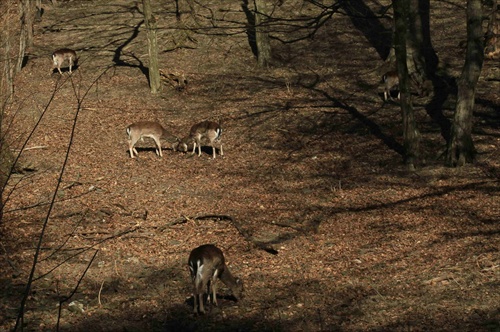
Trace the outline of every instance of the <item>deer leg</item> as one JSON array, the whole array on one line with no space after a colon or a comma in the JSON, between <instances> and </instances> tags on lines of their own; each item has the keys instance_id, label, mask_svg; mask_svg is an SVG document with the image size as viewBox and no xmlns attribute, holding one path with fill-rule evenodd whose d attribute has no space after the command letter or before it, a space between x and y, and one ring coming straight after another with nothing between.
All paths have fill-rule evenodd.
<instances>
[{"instance_id":1,"label":"deer leg","mask_svg":"<svg viewBox=\"0 0 500 332\"><path fill-rule=\"evenodd\" d=\"M214 276L214 279L212 285L212 290L213 304L216 306L218 306L216 295L217 288L216 281L217 276Z\"/></svg>"},{"instance_id":2,"label":"deer leg","mask_svg":"<svg viewBox=\"0 0 500 332\"><path fill-rule=\"evenodd\" d=\"M162 149L160 141L158 138L154 138L156 145L157 149L156 150L157 156L158 154L161 158L162 156Z\"/></svg>"},{"instance_id":3,"label":"deer leg","mask_svg":"<svg viewBox=\"0 0 500 332\"><path fill-rule=\"evenodd\" d=\"M198 138L197 140L198 154L198 156L201 156L201 142Z\"/></svg>"},{"instance_id":4,"label":"deer leg","mask_svg":"<svg viewBox=\"0 0 500 332\"><path fill-rule=\"evenodd\" d=\"M134 152L135 149L132 143L133 142L129 140L129 149L130 157L133 158L134 158L134 154L135 150Z\"/></svg>"}]
</instances>

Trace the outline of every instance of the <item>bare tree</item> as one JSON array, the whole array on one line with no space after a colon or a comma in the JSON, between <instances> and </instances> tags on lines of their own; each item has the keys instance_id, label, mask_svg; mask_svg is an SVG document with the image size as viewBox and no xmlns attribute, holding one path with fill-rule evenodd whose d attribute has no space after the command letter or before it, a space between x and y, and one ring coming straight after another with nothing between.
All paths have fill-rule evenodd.
<instances>
[{"instance_id":1,"label":"bare tree","mask_svg":"<svg viewBox=\"0 0 500 332\"><path fill-rule=\"evenodd\" d=\"M426 78L426 70L425 59L423 53L423 41L424 37L422 27L422 20L420 15L419 6L420 0L410 0L408 16L410 33L408 34L407 43L408 65L411 66L412 77L417 86L422 86L423 82Z\"/></svg>"},{"instance_id":2,"label":"bare tree","mask_svg":"<svg viewBox=\"0 0 500 332\"><path fill-rule=\"evenodd\" d=\"M401 107L403 123L404 154L403 158L409 169L414 169L415 165L418 161L418 155L420 135L416 125L409 86L409 79L407 63L407 41L408 19L410 4L410 0L393 0L394 11L395 31L395 51L399 80L399 85L401 96Z\"/></svg>"},{"instance_id":3,"label":"bare tree","mask_svg":"<svg viewBox=\"0 0 500 332\"><path fill-rule=\"evenodd\" d=\"M20 30L18 59L16 67L16 72L20 71L25 63L26 48L32 46L33 40L33 29L35 9L35 2L28 0L22 0L20 8L20 17L21 25Z\"/></svg>"},{"instance_id":4,"label":"bare tree","mask_svg":"<svg viewBox=\"0 0 500 332\"><path fill-rule=\"evenodd\" d=\"M3 210L3 196L4 189L9 177L10 172L12 168L12 161L13 159L9 147L8 147L3 125L5 110L7 103L12 97L14 88L13 83L13 70L11 62L10 49L10 39L11 37L9 28L4 28L0 33L0 49L2 50L0 56L0 64L2 64L0 72L0 223L2 222ZM8 27L9 25L8 16L11 4L10 2L0 2L0 14L1 21L0 23L2 27Z\"/></svg>"},{"instance_id":5,"label":"bare tree","mask_svg":"<svg viewBox=\"0 0 500 332\"><path fill-rule=\"evenodd\" d=\"M269 11L268 4L266 4L266 0L254 0L255 10L255 35L257 51L257 57L259 66L264 67L268 67L270 62L271 54L270 40L269 35L267 23L269 19Z\"/></svg>"},{"instance_id":6,"label":"bare tree","mask_svg":"<svg viewBox=\"0 0 500 332\"><path fill-rule=\"evenodd\" d=\"M3 64L3 68L1 68L0 89L0 101L2 104L2 110L5 102L12 96L14 88L13 81L13 69L11 59L11 29L8 29L11 23L9 19L9 13L12 6L10 2L0 2L0 12L4 14L1 17L1 26L4 27L0 32L0 42L1 40L0 48L2 54L0 54L0 64Z\"/></svg>"},{"instance_id":7,"label":"bare tree","mask_svg":"<svg viewBox=\"0 0 500 332\"><path fill-rule=\"evenodd\" d=\"M446 161L449 166L461 166L473 162L476 152L472 138L472 124L475 101L476 86L481 72L484 59L484 54L482 26L482 17L481 0L468 0L467 5L467 46L465 63L460 77L458 81L458 94L456 107L451 132L451 136L447 148L447 154Z\"/></svg>"},{"instance_id":8,"label":"bare tree","mask_svg":"<svg viewBox=\"0 0 500 332\"><path fill-rule=\"evenodd\" d=\"M155 18L152 13L150 0L143 0L143 8L145 23L147 31L148 46L149 58L149 82L151 93L155 94L161 91L161 85L159 67L158 60L157 31L157 23Z\"/></svg>"},{"instance_id":9,"label":"bare tree","mask_svg":"<svg viewBox=\"0 0 500 332\"><path fill-rule=\"evenodd\" d=\"M406 46L408 75L410 76L412 85L416 88L419 95L428 95L432 87L432 81L429 80L431 75L435 72L438 60L430 39L430 26L429 15L430 7L429 0L410 0L407 9L407 23ZM397 59L393 48L385 60L388 66L387 70L392 70ZM393 2L393 8L397 5ZM393 30L393 39L395 38Z\"/></svg>"},{"instance_id":10,"label":"bare tree","mask_svg":"<svg viewBox=\"0 0 500 332\"><path fill-rule=\"evenodd\" d=\"M500 54L500 38L498 21L496 19L498 8L497 0L494 0L492 4L492 10L489 16L489 21L487 31L485 37L485 57L492 59L497 58Z\"/></svg>"},{"instance_id":11,"label":"bare tree","mask_svg":"<svg viewBox=\"0 0 500 332\"><path fill-rule=\"evenodd\" d=\"M10 172L12 171L12 167L14 158L8 145L3 132L1 129L2 127L2 122L4 111L2 104L2 110L0 110L1 114L0 115L0 224L2 223L3 211L3 197L4 189L8 181Z\"/></svg>"}]
</instances>

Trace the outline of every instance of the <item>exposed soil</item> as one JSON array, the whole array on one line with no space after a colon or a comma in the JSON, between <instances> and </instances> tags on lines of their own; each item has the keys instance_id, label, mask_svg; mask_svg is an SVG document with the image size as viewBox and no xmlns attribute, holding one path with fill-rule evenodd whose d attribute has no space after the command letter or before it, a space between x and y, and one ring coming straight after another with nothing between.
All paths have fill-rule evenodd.
<instances>
[{"instance_id":1,"label":"exposed soil","mask_svg":"<svg viewBox=\"0 0 500 332\"><path fill-rule=\"evenodd\" d=\"M182 5L184 30L175 18L175 1L152 2L159 26L160 64L167 72L185 72L189 88L180 92L167 84L158 96L150 95L147 78L148 52L143 17L136 2L123 0L101 1L74 0L54 6L44 3L43 20L36 25L35 42L25 69L16 77L16 95L5 116L14 149L20 149L32 131L20 161L27 170L12 177L1 230L0 331L13 328L44 222L49 214L24 317L24 331L56 330L59 301L71 295L62 305L59 328L63 331L500 331L500 191L500 165L499 60L486 61L478 86L473 138L478 152L476 164L456 169L444 167L442 156L445 146L438 125L426 114L425 107L433 96L413 100L426 163L411 173L402 165L400 108L396 102L383 103L380 76L383 58L358 26L346 15L335 15L314 36L290 44L272 40L274 60L270 69L259 69L249 46L241 3L217 5L205 0L206 9L196 4L197 22ZM173 151L165 144L162 158L157 157L151 140L139 144L139 157L131 160L127 150L126 125L139 120L157 120L179 137L187 134L192 124L204 120L222 121L224 154L212 161L210 148L200 157ZM245 281L245 298L236 303L225 286L220 289L219 307L202 316L192 315L192 288L186 261L192 248L212 242L223 250L232 273ZM464 1L432 1L432 38L444 72L458 78L464 61L465 19ZM75 48L80 58L73 74L51 72L51 52L60 47ZM303 1L285 1L273 16L311 17L320 11ZM210 15L226 20L212 22L227 28L190 30L197 25L208 27ZM451 119L455 100L450 96L443 107L444 114ZM290 40L305 31L273 34ZM83 313L68 307L73 300L83 304ZM390 33L390 18L376 21ZM366 2L375 13L382 8L375 2Z\"/></svg>"}]
</instances>

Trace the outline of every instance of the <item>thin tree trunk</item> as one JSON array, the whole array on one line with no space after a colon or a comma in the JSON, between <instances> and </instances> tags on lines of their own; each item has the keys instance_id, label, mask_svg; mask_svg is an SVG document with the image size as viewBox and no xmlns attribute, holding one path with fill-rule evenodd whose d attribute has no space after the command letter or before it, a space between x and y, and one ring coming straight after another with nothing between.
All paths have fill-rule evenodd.
<instances>
[{"instance_id":1,"label":"thin tree trunk","mask_svg":"<svg viewBox=\"0 0 500 332\"><path fill-rule=\"evenodd\" d=\"M26 37L26 43L27 47L32 47L33 45L34 31L34 20L36 9L36 2L34 2L30 0L25 0L26 2L25 7L24 5L26 12L26 28L27 32Z\"/></svg>"},{"instance_id":2,"label":"thin tree trunk","mask_svg":"<svg viewBox=\"0 0 500 332\"><path fill-rule=\"evenodd\" d=\"M270 62L271 56L271 51L269 35L267 23L269 21L269 17L268 8L266 4L266 0L254 0L255 10L255 34L257 50L257 54L258 62L259 66L264 67L268 67Z\"/></svg>"},{"instance_id":3,"label":"thin tree trunk","mask_svg":"<svg viewBox=\"0 0 500 332\"><path fill-rule=\"evenodd\" d=\"M476 86L480 75L484 59L483 37L482 28L482 19L481 0L469 0L467 4L467 47L465 63L462 72L461 76L458 81L458 95L456 108L451 133L451 137L448 145L446 162L450 166L461 166L473 162L476 152L472 138L472 125Z\"/></svg>"},{"instance_id":4,"label":"thin tree trunk","mask_svg":"<svg viewBox=\"0 0 500 332\"><path fill-rule=\"evenodd\" d=\"M1 129L4 109L3 104L2 106L0 117L0 224L2 223L3 211L3 193L11 172L12 168L15 158L12 153L8 146L6 141L5 136Z\"/></svg>"},{"instance_id":5,"label":"thin tree trunk","mask_svg":"<svg viewBox=\"0 0 500 332\"><path fill-rule=\"evenodd\" d=\"M156 33L157 29L157 23L155 17L152 15L151 4L150 0L143 0L143 8L146 28L147 30L148 47L149 57L149 81L151 93L155 94L161 91L161 84L159 68L158 61L158 56L157 37Z\"/></svg>"},{"instance_id":6,"label":"thin tree trunk","mask_svg":"<svg viewBox=\"0 0 500 332\"><path fill-rule=\"evenodd\" d=\"M419 142L420 136L416 124L411 99L411 95L409 87L409 80L407 64L407 48L406 48L408 13L410 7L409 0L393 0L395 27L395 50L399 81L399 85L401 96L401 106L403 122L403 127L404 153L403 160L410 170L414 169L415 165L418 161Z\"/></svg>"},{"instance_id":7,"label":"thin tree trunk","mask_svg":"<svg viewBox=\"0 0 500 332\"><path fill-rule=\"evenodd\" d=\"M0 63L4 63L1 68L0 87L0 224L2 223L3 213L3 192L11 171L13 158L12 159L12 154L6 143L6 134L2 131L3 127L3 121L5 109L12 96L14 91L13 80L13 71L10 54L10 37L9 29L0 30L0 50L2 50L0 57ZM0 9L8 13L2 19L2 26L7 27L9 23L9 8L6 8L11 4L1 4Z\"/></svg>"},{"instance_id":8,"label":"thin tree trunk","mask_svg":"<svg viewBox=\"0 0 500 332\"><path fill-rule=\"evenodd\" d=\"M22 27L21 30L19 41L19 50L17 62L15 69L16 69L16 73L21 71L22 68L24 63L25 58L26 46L26 30Z\"/></svg>"},{"instance_id":9,"label":"thin tree trunk","mask_svg":"<svg viewBox=\"0 0 500 332\"><path fill-rule=\"evenodd\" d=\"M4 64L2 82L2 89L0 92L3 98L2 102L6 102L10 100L14 92L13 75L13 69L11 61L10 48L10 38L9 33L5 31L6 32L2 32L3 37L6 37L3 39L4 55Z\"/></svg>"},{"instance_id":10,"label":"thin tree trunk","mask_svg":"<svg viewBox=\"0 0 500 332\"><path fill-rule=\"evenodd\" d=\"M436 62L432 54L435 54L430 41L429 22L429 0L409 0L408 9L408 14L406 42L406 50L407 54L406 58L408 71L410 78L411 86L415 88L420 96L424 96L429 95L432 89L432 81L428 81L429 75L429 69L430 63ZM394 49L392 48L386 61L389 66L386 70L392 70L396 61ZM395 29L393 29L393 39L395 39Z\"/></svg>"},{"instance_id":11,"label":"thin tree trunk","mask_svg":"<svg viewBox=\"0 0 500 332\"><path fill-rule=\"evenodd\" d=\"M21 3L20 17L21 25L20 29L19 46L19 50L16 68L16 73L20 71L24 65L26 61L25 60L26 48L32 46L33 42L34 7L35 3L29 0L22 0Z\"/></svg>"},{"instance_id":12,"label":"thin tree trunk","mask_svg":"<svg viewBox=\"0 0 500 332\"><path fill-rule=\"evenodd\" d=\"M412 67L409 71L412 78L419 87L423 86L423 81L427 79L425 70L426 68L425 60L423 52L423 43L424 39L423 32L422 21L420 13L420 5L419 7L420 0L410 0L409 13L409 33L407 36L407 52L409 53L408 62L411 63Z\"/></svg>"},{"instance_id":13,"label":"thin tree trunk","mask_svg":"<svg viewBox=\"0 0 500 332\"><path fill-rule=\"evenodd\" d=\"M499 28L498 23L496 19L497 9L497 0L494 0L492 4L492 10L490 15L489 20L487 31L485 37L485 55L487 58L494 59L500 55L500 39Z\"/></svg>"}]
</instances>

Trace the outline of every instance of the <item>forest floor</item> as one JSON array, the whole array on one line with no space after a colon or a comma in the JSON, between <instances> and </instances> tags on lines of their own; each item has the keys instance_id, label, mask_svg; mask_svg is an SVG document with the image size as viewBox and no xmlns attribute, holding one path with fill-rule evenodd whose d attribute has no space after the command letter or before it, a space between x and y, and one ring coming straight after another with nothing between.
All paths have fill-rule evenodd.
<instances>
[{"instance_id":1,"label":"forest floor","mask_svg":"<svg viewBox=\"0 0 500 332\"><path fill-rule=\"evenodd\" d=\"M159 28L160 65L166 72L185 73L188 86L181 92L166 84L157 96L150 94L147 78L148 53L142 14L133 0L90 1L76 0L45 5L42 20L36 24L34 45L27 63L15 80L16 93L4 119L14 149L23 149L20 162L25 170L11 177L1 229L0 331L14 327L38 245L40 249L32 286L26 300L23 328L28 331L76 331L500 331L500 106L499 60L486 60L478 85L473 136L478 155L475 163L458 169L445 167L442 156L445 146L440 129L425 110L434 96L413 99L425 163L410 173L402 163L400 109L397 102L383 102L380 80L383 61L381 47L366 32L374 25L390 33L390 18L357 22L340 13L319 28L314 38L300 38L288 44L272 38L273 60L270 69L258 69L247 38L245 16L238 1L223 6L212 0L195 6L196 19L181 5L182 21L177 23L173 1L153 5ZM140 144L138 159L128 156L125 127L138 120L157 120L178 136L185 136L193 124L206 119L222 122L224 155L211 160L211 149L204 149L201 157L173 151L165 144L162 158L157 157L149 139ZM235 302L226 287L220 287L219 307L200 317L192 314L192 288L187 265L190 250L204 243L214 243L224 251L230 271L245 282L245 298ZM463 1L431 1L431 33L443 73L458 78L464 60L465 10ZM64 47L76 49L80 62L72 74L51 72L51 51ZM274 16L314 17L320 10L305 1L284 1ZM455 101L451 94L442 105L443 114L451 120ZM310 30L299 29L276 35L290 40ZM379 12L378 2L368 2L371 10ZM83 312L68 304L83 304Z\"/></svg>"}]
</instances>

